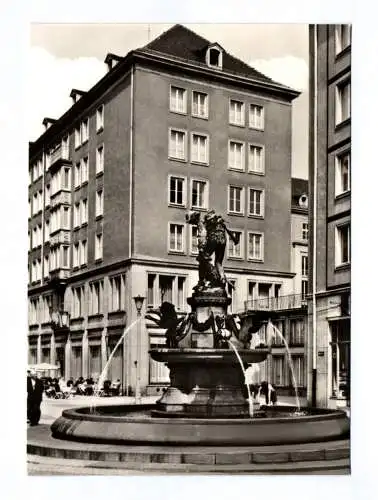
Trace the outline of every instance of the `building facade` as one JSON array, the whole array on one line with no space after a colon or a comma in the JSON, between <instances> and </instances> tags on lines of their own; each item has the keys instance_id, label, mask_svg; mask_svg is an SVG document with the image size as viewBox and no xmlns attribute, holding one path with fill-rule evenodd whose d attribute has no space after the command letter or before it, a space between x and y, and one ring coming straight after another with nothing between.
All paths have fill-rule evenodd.
<instances>
[{"instance_id":1,"label":"building facade","mask_svg":"<svg viewBox=\"0 0 378 500\"><path fill-rule=\"evenodd\" d=\"M310 27L310 165L309 173L310 187L310 223L311 245L310 260L309 343L309 388L308 396L312 403L324 407L337 407L349 404L350 370L350 303L351 281L351 126L351 25L317 25Z\"/></svg>"},{"instance_id":2,"label":"building facade","mask_svg":"<svg viewBox=\"0 0 378 500\"><path fill-rule=\"evenodd\" d=\"M197 281L197 237L194 229L185 222L186 211L212 209L223 214L230 229L240 232L240 244L229 243L224 267L234 286L231 310L244 310L246 300L292 294L291 245L282 245L281 241L290 241L291 225L291 103L298 93L271 80L230 55L217 44L213 44L182 26L176 25L146 46L123 57L107 54L107 74L88 92L72 91L73 106L58 120L47 120L45 133L30 146L29 227L29 361L59 363L64 377L95 376L103 370L113 352L107 378L121 378L123 392L134 393L137 382L144 393L156 393L167 381L167 369L149 359L148 349L165 343L164 332L143 320L133 324L139 318L133 297L144 296L142 318L146 310L157 307L165 300L174 303L179 314L188 311L186 300ZM61 319L69 316L69 325Z\"/></svg>"}]
</instances>

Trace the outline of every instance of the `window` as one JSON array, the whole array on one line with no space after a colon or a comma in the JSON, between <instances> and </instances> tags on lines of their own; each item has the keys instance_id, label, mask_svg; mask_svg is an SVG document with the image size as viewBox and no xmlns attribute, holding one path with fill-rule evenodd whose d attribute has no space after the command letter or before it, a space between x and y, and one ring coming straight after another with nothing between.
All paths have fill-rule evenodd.
<instances>
[{"instance_id":1,"label":"window","mask_svg":"<svg viewBox=\"0 0 378 500\"><path fill-rule=\"evenodd\" d=\"M43 163L41 158L39 161L38 159L37 166L38 174L38 178L42 177L43 173Z\"/></svg>"},{"instance_id":2,"label":"window","mask_svg":"<svg viewBox=\"0 0 378 500\"><path fill-rule=\"evenodd\" d=\"M76 126L78 127L75 127L75 134L74 132L75 138L75 149L76 149L81 146L81 141L80 126Z\"/></svg>"},{"instance_id":3,"label":"window","mask_svg":"<svg viewBox=\"0 0 378 500\"><path fill-rule=\"evenodd\" d=\"M36 162L33 166L33 179L35 182L38 178L38 165Z\"/></svg>"},{"instance_id":4,"label":"window","mask_svg":"<svg viewBox=\"0 0 378 500\"><path fill-rule=\"evenodd\" d=\"M192 133L191 150L191 162L195 162L208 164L209 160L209 153L208 136Z\"/></svg>"},{"instance_id":5,"label":"window","mask_svg":"<svg viewBox=\"0 0 378 500\"><path fill-rule=\"evenodd\" d=\"M169 157L176 159L186 160L186 132L172 129L171 128L169 136Z\"/></svg>"},{"instance_id":6,"label":"window","mask_svg":"<svg viewBox=\"0 0 378 500\"><path fill-rule=\"evenodd\" d=\"M308 275L308 256L306 255L302 255L301 258L301 275L305 277L309 276Z\"/></svg>"},{"instance_id":7,"label":"window","mask_svg":"<svg viewBox=\"0 0 378 500\"><path fill-rule=\"evenodd\" d=\"M83 199L82 201L81 199L81 224L85 224L88 223L88 204L87 199Z\"/></svg>"},{"instance_id":8,"label":"window","mask_svg":"<svg viewBox=\"0 0 378 500\"><path fill-rule=\"evenodd\" d=\"M228 188L228 211L231 213L244 214L244 187L230 186Z\"/></svg>"},{"instance_id":9,"label":"window","mask_svg":"<svg viewBox=\"0 0 378 500\"><path fill-rule=\"evenodd\" d=\"M261 130L264 128L264 109L261 105L250 104L249 111L249 127Z\"/></svg>"},{"instance_id":10,"label":"window","mask_svg":"<svg viewBox=\"0 0 378 500\"><path fill-rule=\"evenodd\" d=\"M70 190L71 188L71 184L70 167L66 167L63 169L62 188L63 189Z\"/></svg>"},{"instance_id":11,"label":"window","mask_svg":"<svg viewBox=\"0 0 378 500\"><path fill-rule=\"evenodd\" d=\"M104 129L104 105L102 105L97 109L96 114L96 131L99 132Z\"/></svg>"},{"instance_id":12,"label":"window","mask_svg":"<svg viewBox=\"0 0 378 500\"><path fill-rule=\"evenodd\" d=\"M276 356L272 356L272 381L273 385L279 386L283 386L284 384L284 356L278 356L274 355Z\"/></svg>"},{"instance_id":13,"label":"window","mask_svg":"<svg viewBox=\"0 0 378 500\"><path fill-rule=\"evenodd\" d=\"M335 51L336 55L338 54L346 48L351 45L351 25L349 24L340 24L335 26Z\"/></svg>"},{"instance_id":14,"label":"window","mask_svg":"<svg viewBox=\"0 0 378 500\"><path fill-rule=\"evenodd\" d=\"M222 67L222 54L220 50L216 48L210 48L208 52L208 64L211 66Z\"/></svg>"},{"instance_id":15,"label":"window","mask_svg":"<svg viewBox=\"0 0 378 500\"><path fill-rule=\"evenodd\" d=\"M296 385L299 387L304 387L305 385L305 381L304 383L305 378L304 363L304 357L301 355L293 355L292 358L294 376L295 376ZM289 371L290 375L292 378L291 370L290 372ZM294 382L292 379L292 383L294 386Z\"/></svg>"},{"instance_id":16,"label":"window","mask_svg":"<svg viewBox=\"0 0 378 500\"><path fill-rule=\"evenodd\" d=\"M76 318L78 317L82 317L84 314L84 306L85 290L84 286L80 286L73 289L73 306L72 317Z\"/></svg>"},{"instance_id":17,"label":"window","mask_svg":"<svg viewBox=\"0 0 378 500\"><path fill-rule=\"evenodd\" d=\"M200 92L196 91L193 91L192 96L192 115L198 117L203 118L207 118L208 116L208 95L205 93Z\"/></svg>"},{"instance_id":18,"label":"window","mask_svg":"<svg viewBox=\"0 0 378 500\"><path fill-rule=\"evenodd\" d=\"M244 126L245 121L244 110L244 103L239 101L234 100L230 100L229 107L229 123L235 125Z\"/></svg>"},{"instance_id":19,"label":"window","mask_svg":"<svg viewBox=\"0 0 378 500\"><path fill-rule=\"evenodd\" d=\"M170 91L170 111L176 112L179 113L186 113L187 111L187 103L186 90L182 88L171 86Z\"/></svg>"},{"instance_id":20,"label":"window","mask_svg":"<svg viewBox=\"0 0 378 500\"><path fill-rule=\"evenodd\" d=\"M65 159L69 159L69 135L63 137L61 142L62 152L62 157Z\"/></svg>"},{"instance_id":21,"label":"window","mask_svg":"<svg viewBox=\"0 0 378 500\"><path fill-rule=\"evenodd\" d=\"M308 223L302 223L302 239L304 240L308 240L309 230L309 228Z\"/></svg>"},{"instance_id":22,"label":"window","mask_svg":"<svg viewBox=\"0 0 378 500\"><path fill-rule=\"evenodd\" d=\"M229 235L227 235L228 245L228 257L231 258L243 258L243 232L241 231L235 230L237 231L231 230L239 241L236 243L233 241Z\"/></svg>"},{"instance_id":23,"label":"window","mask_svg":"<svg viewBox=\"0 0 378 500\"><path fill-rule=\"evenodd\" d=\"M176 252L184 252L184 224L179 224L169 223L169 251Z\"/></svg>"},{"instance_id":24,"label":"window","mask_svg":"<svg viewBox=\"0 0 378 500\"><path fill-rule=\"evenodd\" d=\"M96 174L103 172L104 168L104 146L102 145L98 147L96 151Z\"/></svg>"},{"instance_id":25,"label":"window","mask_svg":"<svg viewBox=\"0 0 378 500\"><path fill-rule=\"evenodd\" d=\"M349 400L350 394L350 371L351 367L350 346L350 319L346 318L346 319L329 322L330 327L331 341L332 373L332 396L336 398Z\"/></svg>"},{"instance_id":26,"label":"window","mask_svg":"<svg viewBox=\"0 0 378 500\"><path fill-rule=\"evenodd\" d=\"M70 263L69 262L69 247L67 246L63 246L62 249L62 267L65 268L69 268Z\"/></svg>"},{"instance_id":27,"label":"window","mask_svg":"<svg viewBox=\"0 0 378 500\"><path fill-rule=\"evenodd\" d=\"M204 209L208 208L208 181L205 181L193 179L191 181L191 208L196 209Z\"/></svg>"},{"instance_id":28,"label":"window","mask_svg":"<svg viewBox=\"0 0 378 500\"><path fill-rule=\"evenodd\" d=\"M89 119L87 118L81 122L81 144L86 143L84 142L88 141L89 135Z\"/></svg>"},{"instance_id":29,"label":"window","mask_svg":"<svg viewBox=\"0 0 378 500\"><path fill-rule=\"evenodd\" d=\"M74 227L79 227L81 224L80 208L80 204L79 202L74 205Z\"/></svg>"},{"instance_id":30,"label":"window","mask_svg":"<svg viewBox=\"0 0 378 500\"><path fill-rule=\"evenodd\" d=\"M90 299L89 304L89 315L100 314L103 312L103 281L93 282L89 284Z\"/></svg>"},{"instance_id":31,"label":"window","mask_svg":"<svg viewBox=\"0 0 378 500\"><path fill-rule=\"evenodd\" d=\"M64 229L70 229L70 207L63 207L62 226L61 228Z\"/></svg>"},{"instance_id":32,"label":"window","mask_svg":"<svg viewBox=\"0 0 378 500\"><path fill-rule=\"evenodd\" d=\"M335 161L335 195L337 196L346 192L350 191L350 151L336 156Z\"/></svg>"},{"instance_id":33,"label":"window","mask_svg":"<svg viewBox=\"0 0 378 500\"><path fill-rule=\"evenodd\" d=\"M96 205L95 209L96 217L102 216L103 214L103 190L101 190L96 192Z\"/></svg>"},{"instance_id":34,"label":"window","mask_svg":"<svg viewBox=\"0 0 378 500\"><path fill-rule=\"evenodd\" d=\"M80 243L80 264L81 266L86 265L88 260L87 251L88 249L86 240L82 240Z\"/></svg>"},{"instance_id":35,"label":"window","mask_svg":"<svg viewBox=\"0 0 378 500\"><path fill-rule=\"evenodd\" d=\"M306 300L306 298L308 294L308 283L307 279L302 279L301 284L301 295L303 300Z\"/></svg>"},{"instance_id":36,"label":"window","mask_svg":"<svg viewBox=\"0 0 378 500\"><path fill-rule=\"evenodd\" d=\"M45 255L44 260L44 270L43 274L44 278L47 278L49 275L49 255Z\"/></svg>"},{"instance_id":37,"label":"window","mask_svg":"<svg viewBox=\"0 0 378 500\"><path fill-rule=\"evenodd\" d=\"M34 216L38 211L38 193L35 193L33 196L32 213Z\"/></svg>"},{"instance_id":38,"label":"window","mask_svg":"<svg viewBox=\"0 0 378 500\"><path fill-rule=\"evenodd\" d=\"M351 114L351 86L350 81L343 81L336 86L335 93L335 126L350 118Z\"/></svg>"},{"instance_id":39,"label":"window","mask_svg":"<svg viewBox=\"0 0 378 500\"><path fill-rule=\"evenodd\" d=\"M252 260L263 260L263 235L259 233L255 233L249 232L248 235L248 258Z\"/></svg>"},{"instance_id":40,"label":"window","mask_svg":"<svg viewBox=\"0 0 378 500\"><path fill-rule=\"evenodd\" d=\"M50 204L50 184L47 184L45 188L45 207L48 207Z\"/></svg>"},{"instance_id":41,"label":"window","mask_svg":"<svg viewBox=\"0 0 378 500\"><path fill-rule=\"evenodd\" d=\"M191 236L190 243L190 252L195 255L199 254L198 253L198 227L196 226L189 226L191 227L191 231L190 236Z\"/></svg>"},{"instance_id":42,"label":"window","mask_svg":"<svg viewBox=\"0 0 378 500\"><path fill-rule=\"evenodd\" d=\"M264 214L264 192L261 190L250 188L249 191L249 200L248 204L249 210L248 214L251 216L263 216Z\"/></svg>"},{"instance_id":43,"label":"window","mask_svg":"<svg viewBox=\"0 0 378 500\"><path fill-rule=\"evenodd\" d=\"M301 319L294 319L289 321L290 329L289 340L289 344L292 345L303 345L304 343L304 321Z\"/></svg>"},{"instance_id":44,"label":"window","mask_svg":"<svg viewBox=\"0 0 378 500\"><path fill-rule=\"evenodd\" d=\"M335 232L336 230L335 243L335 261L336 266L350 263L350 224L344 224L336 227Z\"/></svg>"},{"instance_id":45,"label":"window","mask_svg":"<svg viewBox=\"0 0 378 500\"><path fill-rule=\"evenodd\" d=\"M243 172L245 168L244 161L244 143L235 141L229 141L228 162L228 167L231 169L242 170Z\"/></svg>"},{"instance_id":46,"label":"window","mask_svg":"<svg viewBox=\"0 0 378 500\"><path fill-rule=\"evenodd\" d=\"M32 181L32 176L33 174L32 169L29 169L29 183L27 184L31 185Z\"/></svg>"},{"instance_id":47,"label":"window","mask_svg":"<svg viewBox=\"0 0 378 500\"><path fill-rule=\"evenodd\" d=\"M110 287L110 292L109 311L112 312L123 310L125 309L125 276L117 276L109 279Z\"/></svg>"},{"instance_id":48,"label":"window","mask_svg":"<svg viewBox=\"0 0 378 500\"><path fill-rule=\"evenodd\" d=\"M257 173L261 174L265 172L264 157L264 149L262 146L250 145L249 144L248 161L248 171L252 173Z\"/></svg>"},{"instance_id":49,"label":"window","mask_svg":"<svg viewBox=\"0 0 378 500\"><path fill-rule=\"evenodd\" d=\"M46 220L45 223L45 228L44 241L46 244L49 240L50 234L49 220Z\"/></svg>"},{"instance_id":50,"label":"window","mask_svg":"<svg viewBox=\"0 0 378 500\"><path fill-rule=\"evenodd\" d=\"M169 176L169 204L182 206L186 206L186 195L185 197L186 189L186 179L182 177Z\"/></svg>"},{"instance_id":51,"label":"window","mask_svg":"<svg viewBox=\"0 0 378 500\"><path fill-rule=\"evenodd\" d=\"M103 257L103 237L102 233L98 233L100 234L96 234L95 239L95 260L102 259Z\"/></svg>"},{"instance_id":52,"label":"window","mask_svg":"<svg viewBox=\"0 0 378 500\"><path fill-rule=\"evenodd\" d=\"M28 201L28 208L29 218L31 218L32 214L32 204L30 198Z\"/></svg>"},{"instance_id":53,"label":"window","mask_svg":"<svg viewBox=\"0 0 378 500\"><path fill-rule=\"evenodd\" d=\"M75 188L79 186L80 186L81 182L81 166L79 161L75 166L75 175L74 184Z\"/></svg>"},{"instance_id":54,"label":"window","mask_svg":"<svg viewBox=\"0 0 378 500\"><path fill-rule=\"evenodd\" d=\"M73 267L78 267L79 265L79 242L78 242L74 244L73 251Z\"/></svg>"},{"instance_id":55,"label":"window","mask_svg":"<svg viewBox=\"0 0 378 500\"><path fill-rule=\"evenodd\" d=\"M88 180L88 155L81 160L81 183L87 182Z\"/></svg>"}]
</instances>

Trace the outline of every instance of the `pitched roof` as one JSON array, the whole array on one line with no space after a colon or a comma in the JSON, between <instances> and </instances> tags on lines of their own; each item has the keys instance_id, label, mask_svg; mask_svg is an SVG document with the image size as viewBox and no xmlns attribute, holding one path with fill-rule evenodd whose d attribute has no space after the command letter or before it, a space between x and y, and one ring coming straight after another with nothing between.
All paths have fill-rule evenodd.
<instances>
[{"instance_id":1,"label":"pitched roof","mask_svg":"<svg viewBox=\"0 0 378 500\"><path fill-rule=\"evenodd\" d=\"M159 52L200 64L205 65L205 56L207 48L215 43L211 42L182 25L176 24L158 37L142 48L142 50L149 50ZM279 84L242 61L228 53L223 48L223 69L264 82L271 83L275 83L284 87L284 85Z\"/></svg>"}]
</instances>

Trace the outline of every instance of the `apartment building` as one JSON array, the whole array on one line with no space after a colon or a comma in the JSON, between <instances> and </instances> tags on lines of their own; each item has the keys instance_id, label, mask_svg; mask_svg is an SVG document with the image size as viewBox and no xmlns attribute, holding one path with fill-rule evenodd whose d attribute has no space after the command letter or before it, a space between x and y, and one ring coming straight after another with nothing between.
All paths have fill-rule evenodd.
<instances>
[{"instance_id":1,"label":"apartment building","mask_svg":"<svg viewBox=\"0 0 378 500\"><path fill-rule=\"evenodd\" d=\"M267 321L259 330L257 340L271 345L271 353L265 362L259 366L254 367L252 378L254 382L269 381L274 385L280 395L295 395L294 385L296 385L300 396L306 396L307 390L307 349L308 327L307 311L308 279L308 180L292 178L291 185L291 237L288 243L291 249L292 292L288 295L273 297L264 297L245 302L246 315L252 317L261 311L272 312L271 320L283 337L269 330ZM290 350L292 366L291 367L287 346Z\"/></svg>"},{"instance_id":2,"label":"apartment building","mask_svg":"<svg viewBox=\"0 0 378 500\"><path fill-rule=\"evenodd\" d=\"M183 26L176 25L144 47L130 52L124 57L108 54L105 60L108 70L105 76L87 92L72 90L73 106L59 119L46 122L47 127L43 135L30 145L29 228L29 360L60 363L64 378L95 375L103 369L116 346L108 372L108 378L120 378L124 392L134 393L138 376L142 392L154 393L167 383L167 368L149 359L148 349L165 343L164 332L143 320L132 327L138 316L136 304L141 304L141 317L149 309L158 307L163 300L174 303L179 314L189 310L186 301L197 281L197 236L193 227L185 224L186 211L211 208L224 215L230 229L241 232L239 245L228 244L225 262L226 272L235 285L231 307L234 312L244 309L246 300L292 294L291 250L289 245L291 229L291 102L299 93L275 82L227 53L218 43L211 43ZM143 303L134 299L144 297Z\"/></svg>"},{"instance_id":3,"label":"apartment building","mask_svg":"<svg viewBox=\"0 0 378 500\"><path fill-rule=\"evenodd\" d=\"M332 408L349 405L350 371L350 303L351 281L351 69L351 25L316 25L310 27L310 183L310 230L311 238L309 290L312 295L309 305L309 381L309 397L315 405Z\"/></svg>"}]
</instances>

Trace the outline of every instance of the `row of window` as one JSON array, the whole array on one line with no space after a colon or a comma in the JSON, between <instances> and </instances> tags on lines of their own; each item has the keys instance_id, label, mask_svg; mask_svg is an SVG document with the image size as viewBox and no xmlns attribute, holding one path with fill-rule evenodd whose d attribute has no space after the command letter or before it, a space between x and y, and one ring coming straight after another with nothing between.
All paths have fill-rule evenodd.
<instances>
[{"instance_id":1,"label":"row of window","mask_svg":"<svg viewBox=\"0 0 378 500\"><path fill-rule=\"evenodd\" d=\"M228 140L228 167L230 170L247 171L251 173L264 174L265 170L265 161L264 146L253 144L248 144L248 155L245 154L246 143L242 141L234 140ZM173 128L170 128L169 133L168 155L170 159L187 161L188 156L187 131ZM209 165L209 136L205 134L190 132L190 162Z\"/></svg>"},{"instance_id":2,"label":"row of window","mask_svg":"<svg viewBox=\"0 0 378 500\"><path fill-rule=\"evenodd\" d=\"M73 249L73 268L79 267L88 264L88 249L87 240L80 240L74 244ZM95 260L99 260L103 258L103 237L102 233L95 234L94 256Z\"/></svg>"},{"instance_id":3,"label":"row of window","mask_svg":"<svg viewBox=\"0 0 378 500\"><path fill-rule=\"evenodd\" d=\"M229 101L229 125L245 126L246 120L246 109L248 109L248 121L249 127L260 130L264 130L264 110L263 106L252 103L247 105L242 101L231 99ZM170 86L170 111L175 113L184 114L188 114L188 93L187 89L176 86ZM209 96L206 92L192 91L191 96L191 116L208 119L209 115Z\"/></svg>"},{"instance_id":4,"label":"row of window","mask_svg":"<svg viewBox=\"0 0 378 500\"><path fill-rule=\"evenodd\" d=\"M73 288L72 312L71 314L73 318L82 317L87 313L89 315L102 314L104 311L104 280L100 280L89 283L88 289L88 297L86 297L86 290L84 285ZM123 275L113 277L109 278L108 299L108 312L114 312L124 310L126 306L125 291L125 276ZM86 311L85 307L87 303L88 310Z\"/></svg>"},{"instance_id":5,"label":"row of window","mask_svg":"<svg viewBox=\"0 0 378 500\"><path fill-rule=\"evenodd\" d=\"M75 138L75 149L79 148L82 145L86 143L89 139L89 118L84 118L75 128L74 136ZM104 127L104 105L101 105L96 111L96 132L98 133L102 131Z\"/></svg>"},{"instance_id":6,"label":"row of window","mask_svg":"<svg viewBox=\"0 0 378 500\"><path fill-rule=\"evenodd\" d=\"M186 233L185 229L187 225L179 223L169 223L168 242L168 251L178 253L186 253ZM264 234L259 232L247 231L247 258L250 260L263 260L264 252ZM230 229L240 237L239 241L236 245L229 237L228 242L228 257L242 259L244 258L244 231ZM190 226L190 236L189 251L194 255L198 253L198 228L195 226Z\"/></svg>"}]
</instances>

